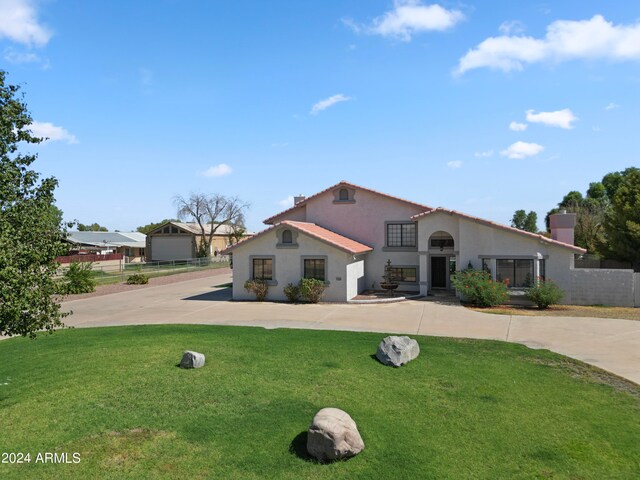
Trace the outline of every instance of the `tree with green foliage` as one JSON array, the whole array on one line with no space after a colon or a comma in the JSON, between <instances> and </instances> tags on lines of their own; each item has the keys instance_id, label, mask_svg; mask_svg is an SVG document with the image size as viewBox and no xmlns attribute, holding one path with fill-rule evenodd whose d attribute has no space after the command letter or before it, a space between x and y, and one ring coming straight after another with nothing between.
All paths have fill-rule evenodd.
<instances>
[{"instance_id":1,"label":"tree with green foliage","mask_svg":"<svg viewBox=\"0 0 640 480\"><path fill-rule=\"evenodd\" d=\"M537 213L531 210L528 214L523 210L517 210L514 214L512 218L511 226L516 228L530 232L536 233L538 231L537 224Z\"/></svg>"},{"instance_id":2,"label":"tree with green foliage","mask_svg":"<svg viewBox=\"0 0 640 480\"><path fill-rule=\"evenodd\" d=\"M159 227L169 222L177 222L180 220L176 219L165 219L161 221L156 223L151 223L141 226L137 227L137 231L144 234L148 234Z\"/></svg>"},{"instance_id":3,"label":"tree with green foliage","mask_svg":"<svg viewBox=\"0 0 640 480\"><path fill-rule=\"evenodd\" d=\"M621 172L610 174L615 181L615 188L607 189L614 194L610 199L611 207L607 213L605 221L605 226L608 242L609 256L622 260L631 262L635 271L640 271L640 169L633 167ZM613 182L609 185L613 187Z\"/></svg>"},{"instance_id":4,"label":"tree with green foliage","mask_svg":"<svg viewBox=\"0 0 640 480\"><path fill-rule=\"evenodd\" d=\"M35 137L29 129L32 119L17 85L5 84L6 72L0 70L0 335L18 335L35 337L37 332L44 329L50 332L63 325L61 320L68 314L61 312L54 276L59 266L55 259L68 251L68 245L64 240L66 235L61 212L55 205L54 191L58 182L54 177L40 179L40 174L30 168L38 155L24 153L25 146L39 144L43 139Z\"/></svg>"},{"instance_id":5,"label":"tree with green foliage","mask_svg":"<svg viewBox=\"0 0 640 480\"><path fill-rule=\"evenodd\" d=\"M105 227L98 224L99 223L87 224L77 223L77 227L78 231L92 231L109 232L108 228Z\"/></svg>"}]
</instances>

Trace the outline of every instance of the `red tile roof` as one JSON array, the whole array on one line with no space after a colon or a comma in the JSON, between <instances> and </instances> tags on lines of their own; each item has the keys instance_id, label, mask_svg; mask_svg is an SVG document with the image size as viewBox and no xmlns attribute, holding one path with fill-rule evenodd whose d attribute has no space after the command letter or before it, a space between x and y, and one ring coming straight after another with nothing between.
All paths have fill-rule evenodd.
<instances>
[{"instance_id":1,"label":"red tile roof","mask_svg":"<svg viewBox=\"0 0 640 480\"><path fill-rule=\"evenodd\" d=\"M294 229L342 250L354 255L368 252L373 250L373 248L327 229L313 223L286 220L273 225L266 229L242 241L223 250L220 254L227 254L239 246L243 245L255 239L280 226L288 226Z\"/></svg>"},{"instance_id":2,"label":"red tile roof","mask_svg":"<svg viewBox=\"0 0 640 480\"><path fill-rule=\"evenodd\" d=\"M438 207L430 211L418 214L411 217L412 220L416 220L425 216L439 212L446 213L468 219L472 221L492 227L497 228L533 238L551 244L567 248L575 251L579 253L586 253L586 250L580 247L555 240L536 233L529 232L494 222L453 210Z\"/></svg>"},{"instance_id":3,"label":"red tile roof","mask_svg":"<svg viewBox=\"0 0 640 480\"><path fill-rule=\"evenodd\" d=\"M338 183L304 199L293 206L275 215L266 219L263 223L268 224L272 223L276 219L284 214L288 213L304 205L313 199L327 192L344 186L366 191L402 202L415 206L426 211L432 210L432 207L424 205L398 197L364 187L347 182L343 180Z\"/></svg>"}]
</instances>

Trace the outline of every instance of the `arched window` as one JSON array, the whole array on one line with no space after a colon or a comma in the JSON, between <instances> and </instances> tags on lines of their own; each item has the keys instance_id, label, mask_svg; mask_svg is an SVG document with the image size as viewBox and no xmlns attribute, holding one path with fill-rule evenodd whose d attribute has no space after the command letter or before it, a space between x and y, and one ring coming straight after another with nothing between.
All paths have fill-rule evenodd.
<instances>
[{"instance_id":1,"label":"arched window","mask_svg":"<svg viewBox=\"0 0 640 480\"><path fill-rule=\"evenodd\" d=\"M282 243L285 244L292 244L293 242L293 236L291 230L284 230L282 233Z\"/></svg>"},{"instance_id":2,"label":"arched window","mask_svg":"<svg viewBox=\"0 0 640 480\"><path fill-rule=\"evenodd\" d=\"M339 190L339 200L342 201L348 201L349 199L349 193L347 189L343 188Z\"/></svg>"}]
</instances>

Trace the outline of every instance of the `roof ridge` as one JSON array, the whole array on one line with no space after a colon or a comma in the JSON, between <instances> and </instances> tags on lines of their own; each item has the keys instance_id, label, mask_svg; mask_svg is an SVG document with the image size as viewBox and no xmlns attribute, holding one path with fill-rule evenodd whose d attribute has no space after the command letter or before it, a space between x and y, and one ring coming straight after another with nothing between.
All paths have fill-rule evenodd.
<instances>
[{"instance_id":1,"label":"roof ridge","mask_svg":"<svg viewBox=\"0 0 640 480\"><path fill-rule=\"evenodd\" d=\"M428 211L433 210L433 207L422 204L409 200L362 186L343 180L338 183L324 189L302 200L290 207L264 220L263 223L267 224L274 219L280 216L304 205L313 199L321 195L342 185L349 186L353 188L364 190L375 194L384 196L401 202L408 203L427 210Z\"/></svg>"}]
</instances>

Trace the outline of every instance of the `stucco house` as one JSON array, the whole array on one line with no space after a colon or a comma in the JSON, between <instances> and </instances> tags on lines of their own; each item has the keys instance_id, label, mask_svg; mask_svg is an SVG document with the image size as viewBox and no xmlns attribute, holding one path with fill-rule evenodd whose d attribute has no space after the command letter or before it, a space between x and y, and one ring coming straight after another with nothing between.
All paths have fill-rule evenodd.
<instances>
[{"instance_id":1,"label":"stucco house","mask_svg":"<svg viewBox=\"0 0 640 480\"><path fill-rule=\"evenodd\" d=\"M270 285L267 299L286 300L283 289L288 283L296 284L302 278L316 278L326 282L325 301L348 301L364 290L379 287L387 260L391 261L393 272L402 290L426 295L437 290L451 290L451 273L469 266L487 269L495 280L509 280L510 289L518 289L530 284L538 276L552 279L562 288L569 291L575 253L584 253L584 249L573 245L574 214L558 214L561 218L552 220L552 239L444 208L434 208L342 181L310 197L296 196L294 206L265 220L269 228L222 251L233 256L233 299L254 299L243 287L247 279L264 278ZM570 294L564 301L571 302Z\"/></svg>"}]
</instances>

